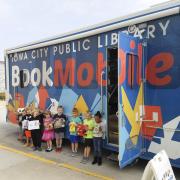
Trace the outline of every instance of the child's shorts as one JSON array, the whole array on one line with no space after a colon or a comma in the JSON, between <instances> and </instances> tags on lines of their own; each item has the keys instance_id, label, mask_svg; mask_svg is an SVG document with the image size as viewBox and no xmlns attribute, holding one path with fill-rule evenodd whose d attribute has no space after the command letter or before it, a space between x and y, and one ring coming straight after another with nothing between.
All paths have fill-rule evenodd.
<instances>
[{"instance_id":1,"label":"child's shorts","mask_svg":"<svg viewBox=\"0 0 180 180\"><path fill-rule=\"evenodd\" d=\"M27 130L25 130L25 135L27 138L31 138L31 131Z\"/></svg>"},{"instance_id":2,"label":"child's shorts","mask_svg":"<svg viewBox=\"0 0 180 180\"><path fill-rule=\"evenodd\" d=\"M70 135L70 139L71 143L75 143L79 142L79 136L74 135Z\"/></svg>"},{"instance_id":3,"label":"child's shorts","mask_svg":"<svg viewBox=\"0 0 180 180\"><path fill-rule=\"evenodd\" d=\"M57 132L59 133L55 132L55 139L59 139L62 138L60 139L64 138L64 132Z\"/></svg>"},{"instance_id":4,"label":"child's shorts","mask_svg":"<svg viewBox=\"0 0 180 180\"><path fill-rule=\"evenodd\" d=\"M84 146L87 147L91 147L93 143L93 139L91 139L85 138L84 141Z\"/></svg>"}]
</instances>

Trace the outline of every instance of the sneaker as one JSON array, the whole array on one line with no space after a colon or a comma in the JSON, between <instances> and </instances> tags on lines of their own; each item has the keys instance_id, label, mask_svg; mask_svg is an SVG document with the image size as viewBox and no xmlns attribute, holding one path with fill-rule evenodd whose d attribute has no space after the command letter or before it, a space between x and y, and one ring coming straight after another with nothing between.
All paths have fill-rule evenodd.
<instances>
[{"instance_id":1,"label":"sneaker","mask_svg":"<svg viewBox=\"0 0 180 180\"><path fill-rule=\"evenodd\" d=\"M32 143L28 145L30 146L28 147L31 147L32 149L33 145Z\"/></svg>"},{"instance_id":2,"label":"sneaker","mask_svg":"<svg viewBox=\"0 0 180 180\"><path fill-rule=\"evenodd\" d=\"M89 160L89 158L88 157L84 157L84 159L82 159L81 163L83 164L87 164Z\"/></svg>"},{"instance_id":3,"label":"sneaker","mask_svg":"<svg viewBox=\"0 0 180 180\"><path fill-rule=\"evenodd\" d=\"M56 148L56 152L61 152L61 148Z\"/></svg>"},{"instance_id":4,"label":"sneaker","mask_svg":"<svg viewBox=\"0 0 180 180\"><path fill-rule=\"evenodd\" d=\"M51 149L48 148L44 151L47 152L51 152L49 150Z\"/></svg>"},{"instance_id":5,"label":"sneaker","mask_svg":"<svg viewBox=\"0 0 180 180\"><path fill-rule=\"evenodd\" d=\"M24 147L28 147L29 145L30 144L26 143L25 142Z\"/></svg>"},{"instance_id":6,"label":"sneaker","mask_svg":"<svg viewBox=\"0 0 180 180\"><path fill-rule=\"evenodd\" d=\"M42 151L42 148L40 147L37 148L38 151Z\"/></svg>"},{"instance_id":7,"label":"sneaker","mask_svg":"<svg viewBox=\"0 0 180 180\"><path fill-rule=\"evenodd\" d=\"M90 158L86 157L83 163L83 164L87 164L89 160L89 159Z\"/></svg>"},{"instance_id":8,"label":"sneaker","mask_svg":"<svg viewBox=\"0 0 180 180\"><path fill-rule=\"evenodd\" d=\"M33 151L37 151L39 149L37 147L33 147Z\"/></svg>"},{"instance_id":9,"label":"sneaker","mask_svg":"<svg viewBox=\"0 0 180 180\"><path fill-rule=\"evenodd\" d=\"M97 163L98 161L97 162L98 158L95 156L93 161L92 164L93 165Z\"/></svg>"},{"instance_id":10,"label":"sneaker","mask_svg":"<svg viewBox=\"0 0 180 180\"><path fill-rule=\"evenodd\" d=\"M75 157L75 152L72 152L71 156L74 157Z\"/></svg>"},{"instance_id":11,"label":"sneaker","mask_svg":"<svg viewBox=\"0 0 180 180\"><path fill-rule=\"evenodd\" d=\"M102 164L102 158L100 156L98 159L98 166L101 166Z\"/></svg>"},{"instance_id":12,"label":"sneaker","mask_svg":"<svg viewBox=\"0 0 180 180\"><path fill-rule=\"evenodd\" d=\"M50 150L49 148L49 152L53 151L52 147Z\"/></svg>"},{"instance_id":13,"label":"sneaker","mask_svg":"<svg viewBox=\"0 0 180 180\"><path fill-rule=\"evenodd\" d=\"M80 163L84 163L84 162L86 159L87 158L83 156L82 161L81 159Z\"/></svg>"}]
</instances>

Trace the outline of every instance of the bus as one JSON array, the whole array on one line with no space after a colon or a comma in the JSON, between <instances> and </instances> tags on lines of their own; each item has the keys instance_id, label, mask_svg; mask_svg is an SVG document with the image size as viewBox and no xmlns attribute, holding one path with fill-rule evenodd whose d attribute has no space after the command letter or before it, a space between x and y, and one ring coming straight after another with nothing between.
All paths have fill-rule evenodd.
<instances>
[{"instance_id":1,"label":"bus","mask_svg":"<svg viewBox=\"0 0 180 180\"><path fill-rule=\"evenodd\" d=\"M104 147L113 153L117 153L120 168L123 168L138 158L151 159L155 154L164 149L167 153L173 166L180 167L180 153L179 149L180 145L180 1L174 1L172 2L158 5L140 12L135 13L92 26L63 34L58 36L22 45L5 50L4 54L5 60L6 86L7 118L11 123L16 123L16 113L17 108L22 108L34 103L37 108L44 109L48 108L52 110L59 105L63 105L67 116L70 116L73 106L77 108L81 114L89 110L93 113L100 111L103 115L103 120L106 124L106 132L104 142Z\"/></svg>"}]
</instances>

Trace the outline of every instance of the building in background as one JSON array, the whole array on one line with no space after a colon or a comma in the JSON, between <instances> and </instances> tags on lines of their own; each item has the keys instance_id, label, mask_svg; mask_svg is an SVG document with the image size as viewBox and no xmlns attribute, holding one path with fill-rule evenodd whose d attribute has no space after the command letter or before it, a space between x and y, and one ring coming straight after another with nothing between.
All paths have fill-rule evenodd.
<instances>
[{"instance_id":1,"label":"building in background","mask_svg":"<svg viewBox=\"0 0 180 180\"><path fill-rule=\"evenodd\" d=\"M5 73L4 62L2 61L0 61L0 93L5 91Z\"/></svg>"}]
</instances>

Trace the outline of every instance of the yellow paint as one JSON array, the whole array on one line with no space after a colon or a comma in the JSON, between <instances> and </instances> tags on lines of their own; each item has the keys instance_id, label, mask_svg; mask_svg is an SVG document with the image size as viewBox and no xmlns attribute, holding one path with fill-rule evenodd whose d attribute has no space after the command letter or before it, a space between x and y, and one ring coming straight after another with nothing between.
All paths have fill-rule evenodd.
<instances>
[{"instance_id":1,"label":"yellow paint","mask_svg":"<svg viewBox=\"0 0 180 180\"><path fill-rule=\"evenodd\" d=\"M36 108L35 103L36 102L32 102L29 106L32 111Z\"/></svg>"},{"instance_id":2,"label":"yellow paint","mask_svg":"<svg viewBox=\"0 0 180 180\"><path fill-rule=\"evenodd\" d=\"M112 178L105 176L95 173L85 170L78 168L77 168L74 166L67 164L58 164L58 166L63 167L69 169L73 171L79 172L87 175L96 177L100 179L107 180L114 180L114 178Z\"/></svg>"},{"instance_id":3,"label":"yellow paint","mask_svg":"<svg viewBox=\"0 0 180 180\"><path fill-rule=\"evenodd\" d=\"M20 104L18 100L13 100L13 103L16 110L19 108L19 104Z\"/></svg>"},{"instance_id":4,"label":"yellow paint","mask_svg":"<svg viewBox=\"0 0 180 180\"><path fill-rule=\"evenodd\" d=\"M103 180L114 180L114 178L109 177L101 175L101 174L94 173L83 169L77 168L76 167L69 164L63 163L58 163L54 161L46 159L47 158L40 157L33 154L28 153L12 148L2 145L0 145L0 149L5 150L18 154L40 161L47 164L56 165L56 166L64 168L77 172L91 176L96 177Z\"/></svg>"},{"instance_id":5,"label":"yellow paint","mask_svg":"<svg viewBox=\"0 0 180 180\"><path fill-rule=\"evenodd\" d=\"M12 104L9 103L7 106L7 109L10 111L15 112L15 110Z\"/></svg>"},{"instance_id":6,"label":"yellow paint","mask_svg":"<svg viewBox=\"0 0 180 180\"><path fill-rule=\"evenodd\" d=\"M81 95L75 105L75 108L77 108L79 112L80 113L84 113L89 110L87 105L82 95Z\"/></svg>"},{"instance_id":7,"label":"yellow paint","mask_svg":"<svg viewBox=\"0 0 180 180\"><path fill-rule=\"evenodd\" d=\"M140 114L139 109L140 111L140 106L143 105L143 86L141 82L141 85L139 89L139 91L134 108L134 109L132 108L128 98L123 87L121 87L122 97L122 103L124 106L123 110L128 120L131 125L130 138L132 140L133 144L137 144L138 136L140 131L141 125L140 121L137 121L136 120L136 113L138 113L138 120L140 119Z\"/></svg>"},{"instance_id":8,"label":"yellow paint","mask_svg":"<svg viewBox=\"0 0 180 180\"><path fill-rule=\"evenodd\" d=\"M55 162L44 158L39 157L35 155L28 153L26 153L22 151L12 148L0 145L0 149L6 150L11 152L25 156L33 159L41 161L45 163L52 164L57 164Z\"/></svg>"}]
</instances>

